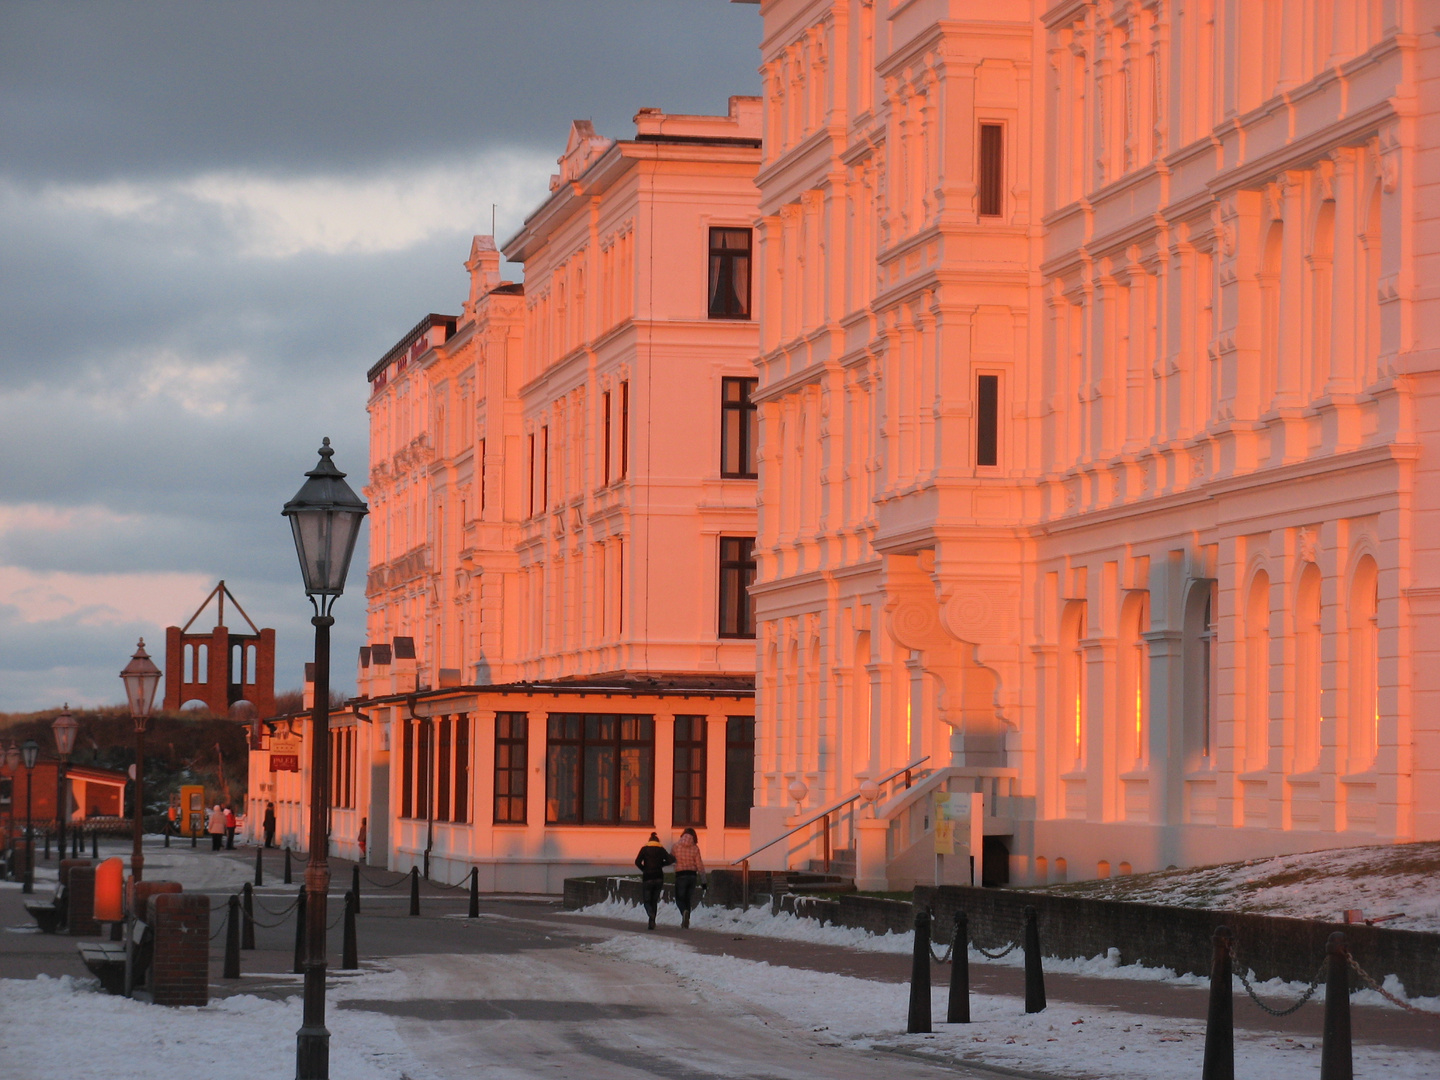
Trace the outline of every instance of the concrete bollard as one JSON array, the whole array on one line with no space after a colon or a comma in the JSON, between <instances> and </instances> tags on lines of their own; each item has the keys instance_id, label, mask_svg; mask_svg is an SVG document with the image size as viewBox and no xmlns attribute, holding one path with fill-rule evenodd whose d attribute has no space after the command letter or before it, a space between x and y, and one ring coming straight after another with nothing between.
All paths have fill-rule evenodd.
<instances>
[{"instance_id":1,"label":"concrete bollard","mask_svg":"<svg viewBox=\"0 0 1440 1080\"><path fill-rule=\"evenodd\" d=\"M255 866L253 884L257 887L263 885L263 872L262 849L257 848L256 853Z\"/></svg>"},{"instance_id":2,"label":"concrete bollard","mask_svg":"<svg viewBox=\"0 0 1440 1080\"><path fill-rule=\"evenodd\" d=\"M1212 939L1213 950L1202 1075L1202 1080L1235 1080L1231 932L1224 926L1215 929Z\"/></svg>"},{"instance_id":3,"label":"concrete bollard","mask_svg":"<svg viewBox=\"0 0 1440 1080\"><path fill-rule=\"evenodd\" d=\"M914 939L907 1033L927 1033L932 1032L930 970L930 917L928 911L920 910L915 913L914 924Z\"/></svg>"},{"instance_id":4,"label":"concrete bollard","mask_svg":"<svg viewBox=\"0 0 1440 1080\"><path fill-rule=\"evenodd\" d=\"M246 950L255 950L255 936L253 886L248 882L243 886L242 899L242 907L243 915L241 949Z\"/></svg>"},{"instance_id":5,"label":"concrete bollard","mask_svg":"<svg viewBox=\"0 0 1440 1080\"><path fill-rule=\"evenodd\" d=\"M1327 972L1320 1076L1320 1080L1353 1080L1353 1070L1349 984L1349 957L1344 934L1338 931L1331 934L1327 944Z\"/></svg>"},{"instance_id":6,"label":"concrete bollard","mask_svg":"<svg viewBox=\"0 0 1440 1080\"><path fill-rule=\"evenodd\" d=\"M284 851L284 861L283 884L292 884L291 849L287 846Z\"/></svg>"},{"instance_id":7,"label":"concrete bollard","mask_svg":"<svg viewBox=\"0 0 1440 1080\"><path fill-rule=\"evenodd\" d=\"M419 893L419 868L412 866L411 875L410 907L409 916L419 916L420 912Z\"/></svg>"},{"instance_id":8,"label":"concrete bollard","mask_svg":"<svg viewBox=\"0 0 1440 1080\"><path fill-rule=\"evenodd\" d=\"M352 869L352 880L350 892L354 895L355 910L358 912L360 907L360 875L358 863Z\"/></svg>"},{"instance_id":9,"label":"concrete bollard","mask_svg":"<svg viewBox=\"0 0 1440 1080\"><path fill-rule=\"evenodd\" d=\"M304 885L299 890L298 904L295 910L296 914L296 926L293 963L293 974L304 974L306 915L307 900Z\"/></svg>"},{"instance_id":10,"label":"concrete bollard","mask_svg":"<svg viewBox=\"0 0 1440 1080\"><path fill-rule=\"evenodd\" d=\"M469 906L467 914L467 918L478 918L479 910L478 867L472 867L470 878L470 885Z\"/></svg>"},{"instance_id":11,"label":"concrete bollard","mask_svg":"<svg viewBox=\"0 0 1440 1080\"><path fill-rule=\"evenodd\" d=\"M971 1023L969 995L968 960L968 921L966 912L958 910L955 916L951 953L951 975L946 1019L947 1023Z\"/></svg>"},{"instance_id":12,"label":"concrete bollard","mask_svg":"<svg viewBox=\"0 0 1440 1080\"><path fill-rule=\"evenodd\" d=\"M223 979L240 979L240 921L241 903L238 895L231 895L228 902L225 947L222 974Z\"/></svg>"},{"instance_id":13,"label":"concrete bollard","mask_svg":"<svg viewBox=\"0 0 1440 1080\"><path fill-rule=\"evenodd\" d=\"M1025 955L1025 1010L1027 1014L1043 1011L1046 1007L1046 1001L1038 929L1038 918L1036 910L1033 906L1028 906L1024 909L1025 917L1024 949Z\"/></svg>"},{"instance_id":14,"label":"concrete bollard","mask_svg":"<svg viewBox=\"0 0 1440 1080\"><path fill-rule=\"evenodd\" d=\"M358 956L356 926L356 918L358 910L358 901L355 893L347 892L345 900L344 928L341 969L353 970L358 968Z\"/></svg>"}]
</instances>

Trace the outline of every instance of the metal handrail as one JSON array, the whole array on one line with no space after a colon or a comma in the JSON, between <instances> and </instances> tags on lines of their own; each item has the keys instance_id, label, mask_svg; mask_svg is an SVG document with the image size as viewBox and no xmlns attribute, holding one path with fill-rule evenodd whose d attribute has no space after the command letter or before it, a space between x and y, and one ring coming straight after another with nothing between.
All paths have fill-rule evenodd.
<instances>
[{"instance_id":1,"label":"metal handrail","mask_svg":"<svg viewBox=\"0 0 1440 1080\"><path fill-rule=\"evenodd\" d=\"M757 854L782 841L822 819L827 818L838 810L861 797L858 791L813 815L805 821L793 827L786 832L748 853L740 859L732 861L731 865L745 864ZM908 774L930 759L930 755L926 755L896 770L876 781L877 786L882 786L902 774Z\"/></svg>"}]
</instances>

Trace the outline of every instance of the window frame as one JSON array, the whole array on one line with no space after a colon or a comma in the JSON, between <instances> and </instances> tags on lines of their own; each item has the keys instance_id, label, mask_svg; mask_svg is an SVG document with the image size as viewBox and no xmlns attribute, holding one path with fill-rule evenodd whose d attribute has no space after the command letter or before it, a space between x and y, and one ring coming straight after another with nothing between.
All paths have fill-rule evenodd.
<instances>
[{"instance_id":1,"label":"window frame","mask_svg":"<svg viewBox=\"0 0 1440 1080\"><path fill-rule=\"evenodd\" d=\"M655 724L653 714L571 713L551 712L546 717L545 825L635 828L654 826L655 776ZM613 791L613 815L591 820L587 815L589 749L613 748L610 779ZM648 790L642 789L641 814L637 819L627 820L620 815L623 799L621 795L624 752L628 749L640 749L643 761L648 750ZM559 805L556 796L557 768L556 749L574 747L576 751L574 770L576 784L573 796L574 816L560 817L552 807ZM614 722L614 737L604 738L589 735L590 720ZM556 734L557 721L563 724L571 720L577 721L577 735ZM636 721L638 729L648 734L629 738L624 737L626 721Z\"/></svg>"},{"instance_id":2,"label":"window frame","mask_svg":"<svg viewBox=\"0 0 1440 1080\"><path fill-rule=\"evenodd\" d=\"M975 386L975 463L977 468L999 468L1000 449L1001 378L998 372L981 371L976 373ZM990 387L990 401L986 401L985 387L988 380ZM989 450L990 461L982 460L983 452Z\"/></svg>"},{"instance_id":3,"label":"window frame","mask_svg":"<svg viewBox=\"0 0 1440 1080\"><path fill-rule=\"evenodd\" d=\"M674 718L672 742L672 824L681 827L689 826L699 828L705 827L707 812L708 717L698 714L676 714ZM682 777L686 792L682 794ZM684 737L682 738L682 722L684 722Z\"/></svg>"},{"instance_id":4,"label":"window frame","mask_svg":"<svg viewBox=\"0 0 1440 1080\"><path fill-rule=\"evenodd\" d=\"M758 407L752 398L758 386L758 378L726 376L721 379L721 437L720 470L722 478L753 479L758 478ZM740 467L735 470L729 469L731 454L731 413L738 414L735 422L736 464ZM733 386L739 391L733 402L729 394Z\"/></svg>"},{"instance_id":5,"label":"window frame","mask_svg":"<svg viewBox=\"0 0 1440 1080\"><path fill-rule=\"evenodd\" d=\"M753 301L754 230L747 226L723 225L710 225L707 234L707 266L705 307L708 320L748 321L752 319ZM717 282L729 276L733 279L734 269L733 264L740 259L742 250L745 267L745 294L743 298L731 290L742 310L736 311L716 310ZM744 249L725 247L723 243L717 246L717 234L745 233L746 245Z\"/></svg>"},{"instance_id":6,"label":"window frame","mask_svg":"<svg viewBox=\"0 0 1440 1080\"><path fill-rule=\"evenodd\" d=\"M494 742L495 750L493 770L494 786L492 794L492 823L497 824L524 825L528 823L528 750L529 718L526 712L496 712L494 728ZM503 794L501 780L502 773L506 778ZM505 722L502 736L502 717ZM509 751L502 756L502 748ZM506 802L502 813L502 800ZM518 804L518 816L514 816ZM515 764L517 752L519 763ZM519 790L516 794L517 779Z\"/></svg>"},{"instance_id":7,"label":"window frame","mask_svg":"<svg viewBox=\"0 0 1440 1080\"><path fill-rule=\"evenodd\" d=\"M724 810L723 821L724 828L750 828L750 810L754 804L755 717L747 715L731 715L726 717L725 748ZM743 778L746 782L748 800L743 810L743 820L738 803L742 800L732 797L737 794L737 782ZM736 773L733 768L738 762L738 756L741 752L745 755L746 767L744 773Z\"/></svg>"},{"instance_id":8,"label":"window frame","mask_svg":"<svg viewBox=\"0 0 1440 1080\"><path fill-rule=\"evenodd\" d=\"M1004 194L1006 126L1003 122L988 120L979 122L976 146L976 208L977 218L1003 218L1005 214L1005 201ZM987 135L991 131L995 132L995 153L992 167L987 169L986 151Z\"/></svg>"},{"instance_id":9,"label":"window frame","mask_svg":"<svg viewBox=\"0 0 1440 1080\"><path fill-rule=\"evenodd\" d=\"M749 595L749 587L754 584L758 565L754 553L755 537L720 536L718 546L718 570L717 633L720 638L737 639L752 639L756 636L753 598ZM735 606L736 619L733 628L727 628L726 610L727 590L735 587L730 576L735 574L740 576ZM727 544L740 543L739 555L727 556ZM749 581L743 580L748 571Z\"/></svg>"}]
</instances>

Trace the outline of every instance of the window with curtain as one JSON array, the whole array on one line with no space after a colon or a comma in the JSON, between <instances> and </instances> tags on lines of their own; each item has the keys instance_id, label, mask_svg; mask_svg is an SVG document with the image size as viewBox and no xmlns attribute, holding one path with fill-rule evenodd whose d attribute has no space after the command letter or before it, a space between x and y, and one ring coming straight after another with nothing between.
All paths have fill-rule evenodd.
<instances>
[{"instance_id":1,"label":"window with curtain","mask_svg":"<svg viewBox=\"0 0 1440 1080\"><path fill-rule=\"evenodd\" d=\"M727 478L755 478L757 474L758 428L756 406L751 399L759 380L754 378L727 377L722 379L722 403L721 474Z\"/></svg>"},{"instance_id":2,"label":"window with curtain","mask_svg":"<svg viewBox=\"0 0 1440 1080\"><path fill-rule=\"evenodd\" d=\"M522 712L498 712L495 720L494 823L523 824L527 821L526 792L526 772L528 753L528 716Z\"/></svg>"},{"instance_id":3,"label":"window with curtain","mask_svg":"<svg viewBox=\"0 0 1440 1080\"><path fill-rule=\"evenodd\" d=\"M720 537L719 589L719 637L755 637L753 600L748 591L756 577L756 563L754 555L754 538L740 537Z\"/></svg>"},{"instance_id":4,"label":"window with curtain","mask_svg":"<svg viewBox=\"0 0 1440 1080\"><path fill-rule=\"evenodd\" d=\"M750 319L751 294L750 277L752 230L748 228L710 228L709 236L708 313L711 319Z\"/></svg>"},{"instance_id":5,"label":"window with curtain","mask_svg":"<svg viewBox=\"0 0 1440 1080\"><path fill-rule=\"evenodd\" d=\"M702 715L676 715L674 723L674 750L672 817L675 826L704 826L706 814L706 718Z\"/></svg>"},{"instance_id":6,"label":"window with curtain","mask_svg":"<svg viewBox=\"0 0 1440 1080\"><path fill-rule=\"evenodd\" d=\"M654 725L652 716L627 714L552 714L547 719L546 822L552 824L623 825L649 825L653 820Z\"/></svg>"}]
</instances>

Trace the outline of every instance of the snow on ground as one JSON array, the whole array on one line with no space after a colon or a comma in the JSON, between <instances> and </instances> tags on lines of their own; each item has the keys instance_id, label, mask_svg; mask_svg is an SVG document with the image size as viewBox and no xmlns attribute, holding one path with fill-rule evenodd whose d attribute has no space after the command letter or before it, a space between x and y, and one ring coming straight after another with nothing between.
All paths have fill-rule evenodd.
<instances>
[{"instance_id":1,"label":"snow on ground","mask_svg":"<svg viewBox=\"0 0 1440 1080\"><path fill-rule=\"evenodd\" d=\"M1440 843L1422 843L1345 848L1252 860L1211 867L1168 871L1052 886L1045 891L1064 895L1342 921L1345 910L1361 909L1367 918L1399 915L1382 923L1386 927L1440 932Z\"/></svg>"},{"instance_id":2,"label":"snow on ground","mask_svg":"<svg viewBox=\"0 0 1440 1080\"><path fill-rule=\"evenodd\" d=\"M213 1001L204 1008L165 1008L102 993L94 980L41 976L33 980L0 980L0 1080L33 1080L38 1075L67 1077L76 1080L245 1080L294 1075L295 1034L303 1016L300 996L279 1001L243 994ZM386 1016L330 1008L325 1021L331 1033L331 1073L346 1080L394 1080L403 1075L424 1076ZM329 994L331 1001L344 996L384 997L392 979L388 972L378 971L349 979Z\"/></svg>"},{"instance_id":3,"label":"snow on ground","mask_svg":"<svg viewBox=\"0 0 1440 1080\"><path fill-rule=\"evenodd\" d=\"M936 1024L934 1035L904 1035L909 987L696 952L672 938L627 933L586 948L628 960L645 962L679 975L703 996L707 989L749 1002L764 1014L779 1014L827 1043L895 1050L939 1058L1079 1078L1103 1076L1115 1080L1189 1080L1201 1072L1205 1023L1133 1015L1115 1010L1056 1003L1037 1015L1025 1015L1020 997L973 994L971 1025ZM1285 1080L1319 1072L1320 1036L1297 1038L1236 1030L1236 1072L1253 1080ZM1355 1074L1409 1080L1431 1080L1440 1073L1440 1054L1357 1044L1354 1052ZM933 991L932 1016L944 1017L946 990Z\"/></svg>"},{"instance_id":4,"label":"snow on ground","mask_svg":"<svg viewBox=\"0 0 1440 1080\"><path fill-rule=\"evenodd\" d=\"M772 916L767 906L745 910L703 906L692 913L692 928L790 940L910 956L914 948L914 931L876 935L862 929L829 925L783 912ZM1191 974L1178 975L1170 968L1120 964L1118 949L1110 949L1107 954L1086 959L1044 958L1045 971L1109 978L1165 982L1179 986L1208 987L1208 977ZM1257 993L1273 1004L1298 997L1307 984L1276 979L1252 983ZM644 918L639 908L624 901L610 900L584 908L579 914L630 921ZM1407 998L1400 982L1393 974L1382 983L1387 991L1421 1009L1440 1013L1440 998ZM1017 948L999 960L990 959L972 947L967 951L971 964L1023 967L1023 950ZM1374 991L1367 989L1351 994L1353 1004L1397 1008ZM675 916L668 906L661 909L661 921ZM1234 985L1237 994L1245 991L1237 975Z\"/></svg>"}]
</instances>

